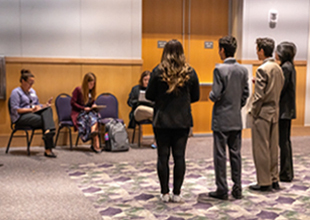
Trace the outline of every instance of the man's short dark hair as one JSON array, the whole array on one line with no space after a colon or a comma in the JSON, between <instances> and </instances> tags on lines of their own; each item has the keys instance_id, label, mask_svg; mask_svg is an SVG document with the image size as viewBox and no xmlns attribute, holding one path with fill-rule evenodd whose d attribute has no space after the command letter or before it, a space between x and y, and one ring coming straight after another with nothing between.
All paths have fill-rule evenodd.
<instances>
[{"instance_id":1,"label":"man's short dark hair","mask_svg":"<svg viewBox=\"0 0 310 220\"><path fill-rule=\"evenodd\" d=\"M221 51L221 48L224 48L224 52L226 57L234 57L235 52L237 47L237 41L235 37L231 36L225 36L219 39L219 47Z\"/></svg>"},{"instance_id":2,"label":"man's short dark hair","mask_svg":"<svg viewBox=\"0 0 310 220\"><path fill-rule=\"evenodd\" d=\"M272 57L272 55L274 50L275 44L274 40L270 38L258 38L257 37L256 42L258 49L259 50L263 49L264 51L265 58L266 57Z\"/></svg>"}]
</instances>

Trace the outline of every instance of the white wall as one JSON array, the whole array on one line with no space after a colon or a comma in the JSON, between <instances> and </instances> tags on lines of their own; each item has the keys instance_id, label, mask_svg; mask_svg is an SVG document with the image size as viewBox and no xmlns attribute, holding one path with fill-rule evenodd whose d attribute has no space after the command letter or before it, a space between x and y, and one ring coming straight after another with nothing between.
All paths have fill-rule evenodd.
<instances>
[{"instance_id":1,"label":"white wall","mask_svg":"<svg viewBox=\"0 0 310 220\"><path fill-rule=\"evenodd\" d=\"M309 20L310 8L310 0L261 0L257 1L251 0L241 0L243 3L242 45L241 52L239 59L246 60L257 60L255 39L259 37L272 37L275 41L276 45L283 41L291 41L295 43L297 47L297 53L294 60L307 60L307 76L306 93L305 120L304 124L308 126L310 125L310 24ZM272 9L278 11L278 21L275 28L270 28L268 19L269 17L269 11Z\"/></svg>"},{"instance_id":2,"label":"white wall","mask_svg":"<svg viewBox=\"0 0 310 220\"><path fill-rule=\"evenodd\" d=\"M243 30L242 59L257 60L255 39L259 37L270 37L274 39L277 44L285 40L294 42L296 44L297 48L296 60L306 60L307 58L309 18L309 0L243 0ZM278 11L278 22L275 28L270 28L268 20L270 8Z\"/></svg>"},{"instance_id":3,"label":"white wall","mask_svg":"<svg viewBox=\"0 0 310 220\"><path fill-rule=\"evenodd\" d=\"M0 0L0 54L7 56L38 57L63 57L92 58L141 59L142 9L142 0L39 0Z\"/></svg>"},{"instance_id":4,"label":"white wall","mask_svg":"<svg viewBox=\"0 0 310 220\"><path fill-rule=\"evenodd\" d=\"M308 43L308 48L307 67L307 75L306 88L306 92L305 109L305 124L306 126L310 126L310 23L309 21L309 26ZM308 11L310 12L310 5L309 3Z\"/></svg>"}]
</instances>

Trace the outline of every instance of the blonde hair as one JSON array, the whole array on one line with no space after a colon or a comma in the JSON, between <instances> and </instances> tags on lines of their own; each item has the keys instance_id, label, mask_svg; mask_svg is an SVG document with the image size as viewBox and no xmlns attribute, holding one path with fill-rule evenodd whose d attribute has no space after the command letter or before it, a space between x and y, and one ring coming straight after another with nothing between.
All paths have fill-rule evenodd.
<instances>
[{"instance_id":1,"label":"blonde hair","mask_svg":"<svg viewBox=\"0 0 310 220\"><path fill-rule=\"evenodd\" d=\"M92 90L91 91L91 101L95 99L96 95L96 76L91 72L90 72L86 74L85 75L83 79L82 86L82 93L84 101L84 104L87 104L89 96L89 91L88 82L94 81L94 86Z\"/></svg>"},{"instance_id":2,"label":"blonde hair","mask_svg":"<svg viewBox=\"0 0 310 220\"><path fill-rule=\"evenodd\" d=\"M186 81L188 81L190 77L188 73L191 71L191 68L187 62L186 64L185 57L182 45L179 41L175 40L169 40L171 41L167 42L164 48L161 60L161 63L159 64L159 68L162 72L162 80L166 82L167 83L169 87L166 93L170 93L176 91L178 87L183 87Z\"/></svg>"}]
</instances>

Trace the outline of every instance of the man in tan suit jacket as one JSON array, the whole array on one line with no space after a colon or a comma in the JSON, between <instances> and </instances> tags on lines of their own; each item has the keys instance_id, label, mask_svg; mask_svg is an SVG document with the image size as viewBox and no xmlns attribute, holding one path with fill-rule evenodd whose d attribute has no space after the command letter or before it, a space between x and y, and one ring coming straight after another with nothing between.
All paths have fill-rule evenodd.
<instances>
[{"instance_id":1,"label":"man in tan suit jacket","mask_svg":"<svg viewBox=\"0 0 310 220\"><path fill-rule=\"evenodd\" d=\"M278 172L278 129L279 107L279 101L281 92L284 82L284 77L281 68L272 57L272 55L274 48L274 41L269 38L259 38L256 40L257 48L257 55L259 60L263 60L263 64L257 69L255 81L255 87L253 97L252 107L250 113L253 117L252 132L252 145L254 161L257 175L257 184L249 186L251 190L265 191L269 191L272 189L280 189L278 182L279 181Z\"/></svg>"}]
</instances>

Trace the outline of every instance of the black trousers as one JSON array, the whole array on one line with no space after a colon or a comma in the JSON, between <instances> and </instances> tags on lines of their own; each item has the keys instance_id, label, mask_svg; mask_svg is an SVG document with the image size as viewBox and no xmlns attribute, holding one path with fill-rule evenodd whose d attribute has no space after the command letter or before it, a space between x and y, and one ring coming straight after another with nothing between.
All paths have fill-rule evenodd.
<instances>
[{"instance_id":1,"label":"black trousers","mask_svg":"<svg viewBox=\"0 0 310 220\"><path fill-rule=\"evenodd\" d=\"M42 129L43 137L45 144L45 149L51 149L53 146L53 135L49 135L45 137L44 133L45 133L46 130L50 130L54 135L55 128L55 124L53 120L53 113L51 108L50 107L36 113L30 113L22 114L15 124L17 126L28 126L35 129Z\"/></svg>"},{"instance_id":2,"label":"black trousers","mask_svg":"<svg viewBox=\"0 0 310 220\"><path fill-rule=\"evenodd\" d=\"M280 119L279 122L279 137L280 157L280 171L279 176L281 181L291 181L294 177L293 165L292 154L291 142L290 138L291 128L291 120L289 119Z\"/></svg>"},{"instance_id":3,"label":"black trousers","mask_svg":"<svg viewBox=\"0 0 310 220\"><path fill-rule=\"evenodd\" d=\"M168 129L154 128L154 132L156 140L158 157L157 164L157 170L161 188L161 193L164 194L169 193L169 164L170 150L172 150L172 154L174 162L173 181L173 192L176 196L180 194L184 178L186 166L185 163L185 152L188 136L189 128L183 129Z\"/></svg>"},{"instance_id":4,"label":"black trousers","mask_svg":"<svg viewBox=\"0 0 310 220\"><path fill-rule=\"evenodd\" d=\"M226 145L228 145L231 170L231 178L234 183L232 191L241 192L242 188L241 183L241 156L240 152L241 148L241 130L236 131L226 131L228 132L215 131L213 132L214 142L213 152L214 160L214 165L216 181L217 191L218 193L223 194L227 193L228 191L226 168Z\"/></svg>"}]
</instances>

